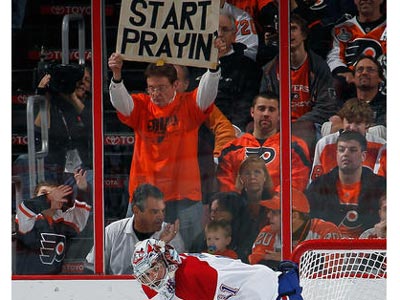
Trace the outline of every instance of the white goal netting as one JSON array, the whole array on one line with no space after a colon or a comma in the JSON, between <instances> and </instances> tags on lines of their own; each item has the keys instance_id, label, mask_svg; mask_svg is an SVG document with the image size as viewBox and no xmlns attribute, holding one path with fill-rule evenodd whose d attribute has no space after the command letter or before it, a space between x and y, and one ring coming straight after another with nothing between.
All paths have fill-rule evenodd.
<instances>
[{"instance_id":1,"label":"white goal netting","mask_svg":"<svg viewBox=\"0 0 400 300\"><path fill-rule=\"evenodd\" d=\"M296 254L299 265L300 279L300 284L303 288L303 300L315 300L319 299L328 300L382 300L386 299L386 269L387 265L386 248L386 241L372 240L342 240L330 241L314 240L307 244Z\"/></svg>"}]
</instances>

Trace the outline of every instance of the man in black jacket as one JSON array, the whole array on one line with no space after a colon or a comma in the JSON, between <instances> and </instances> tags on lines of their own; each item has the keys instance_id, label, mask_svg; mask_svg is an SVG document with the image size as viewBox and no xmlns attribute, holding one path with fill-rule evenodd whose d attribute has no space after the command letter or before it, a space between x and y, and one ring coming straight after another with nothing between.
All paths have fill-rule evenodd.
<instances>
[{"instance_id":1,"label":"man in black jacket","mask_svg":"<svg viewBox=\"0 0 400 300\"><path fill-rule=\"evenodd\" d=\"M225 43L223 54L220 59L221 76L218 87L218 93L214 103L228 119L234 125L240 128L242 132L247 131L246 128L252 120L252 118L249 113L253 98L258 94L262 73L261 68L257 65L255 61L244 55L245 44L239 43L235 43L236 35L236 31L235 18L229 14L220 14L219 21L218 37ZM197 76L200 72L204 73L199 69L195 69L191 71L191 76L195 78L195 84L198 85Z\"/></svg>"},{"instance_id":2,"label":"man in black jacket","mask_svg":"<svg viewBox=\"0 0 400 300\"><path fill-rule=\"evenodd\" d=\"M308 30L306 21L296 14L292 14L290 22L291 34L290 48L291 96L290 102L291 108L292 133L306 141L312 154L319 135L319 127L338 111L338 103L333 83L333 78L326 62L318 55L306 47L307 43ZM279 77L279 57L277 56L263 67L263 76L260 87L260 93L269 90L279 93L280 84Z\"/></svg>"},{"instance_id":3,"label":"man in black jacket","mask_svg":"<svg viewBox=\"0 0 400 300\"><path fill-rule=\"evenodd\" d=\"M337 150L336 155L338 167L334 168L328 173L319 177L309 185L306 191L310 204L310 215L330 221L336 224L342 232L343 237L350 238L357 238L365 230L371 227L379 221L379 199L386 191L386 179L373 173L369 168L361 166L366 156L366 140L364 136L357 132L349 131L345 131L340 134L337 143Z\"/></svg>"}]
</instances>

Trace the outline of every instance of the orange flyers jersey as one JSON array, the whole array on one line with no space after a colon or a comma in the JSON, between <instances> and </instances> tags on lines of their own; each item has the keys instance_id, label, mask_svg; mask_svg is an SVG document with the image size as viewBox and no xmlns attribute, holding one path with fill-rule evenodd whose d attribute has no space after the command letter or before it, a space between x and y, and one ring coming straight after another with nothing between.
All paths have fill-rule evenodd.
<instances>
[{"instance_id":1,"label":"orange flyers jersey","mask_svg":"<svg viewBox=\"0 0 400 300\"><path fill-rule=\"evenodd\" d=\"M227 2L232 4L239 8L248 12L252 17L256 16L258 11L259 11L265 6L270 3L274 1L275 0L228 0Z\"/></svg>"},{"instance_id":2,"label":"orange flyers jersey","mask_svg":"<svg viewBox=\"0 0 400 300\"><path fill-rule=\"evenodd\" d=\"M198 128L205 119L209 111L203 113L196 103L197 89L192 92L186 93L177 93L174 100L165 107L160 107L152 103L149 96L145 94L133 94L134 108L129 117L118 113L119 120L133 129L135 133L135 139L134 150L130 173L129 189L130 197L138 185L144 183L151 183L158 187L164 194L165 200L176 200L187 198L194 200L201 200L200 176L197 156L198 134Z\"/></svg>"},{"instance_id":3,"label":"orange flyers jersey","mask_svg":"<svg viewBox=\"0 0 400 300\"><path fill-rule=\"evenodd\" d=\"M336 144L340 133L336 132L321 138L317 143L314 156L313 165L310 178L310 182L315 179L319 176L323 174L327 173L332 169L337 166L336 155ZM372 170L374 170L380 148L386 144L385 140L369 133L366 134L367 146L367 153L366 158L363 164L364 166L368 167Z\"/></svg>"},{"instance_id":4,"label":"orange flyers jersey","mask_svg":"<svg viewBox=\"0 0 400 300\"><path fill-rule=\"evenodd\" d=\"M378 59L383 59L386 55L386 45L387 41L386 26L386 20L368 32L365 31L358 22L356 17L354 17L334 27L332 32L333 36L333 45L331 50L327 56L327 62L331 70L332 71L340 66L349 67L353 65L359 56L363 54L372 56Z\"/></svg>"},{"instance_id":5,"label":"orange flyers jersey","mask_svg":"<svg viewBox=\"0 0 400 300\"><path fill-rule=\"evenodd\" d=\"M271 231L271 225L267 225L261 230L254 243L252 249L252 253L248 256L250 264L256 264L262 260L267 252L281 252L281 242L279 234ZM319 239L337 239L341 238L341 233L337 226L331 222L316 218L311 219L311 223L310 228L304 240ZM298 243L298 241L293 241L293 249Z\"/></svg>"},{"instance_id":6,"label":"orange flyers jersey","mask_svg":"<svg viewBox=\"0 0 400 300\"><path fill-rule=\"evenodd\" d=\"M280 134L278 133L268 138L262 146L255 137L249 133L245 134L227 144L222 151L220 156L217 171L217 178L220 185L220 191L232 191L236 190L235 186L236 180L241 163L250 155L258 155L264 159L265 163L273 182L274 186L280 185ZM307 185L310 168L309 151L305 142L300 138L292 136L292 186L297 189L303 191Z\"/></svg>"},{"instance_id":7,"label":"orange flyers jersey","mask_svg":"<svg viewBox=\"0 0 400 300\"><path fill-rule=\"evenodd\" d=\"M275 0L228 0L227 2L247 12L252 18L256 20L257 19L262 8L268 4L274 1Z\"/></svg>"},{"instance_id":8,"label":"orange flyers jersey","mask_svg":"<svg viewBox=\"0 0 400 300\"><path fill-rule=\"evenodd\" d=\"M312 106L309 83L309 58L307 57L306 61L297 69L291 69L291 120L296 121L300 117L308 112L312 110Z\"/></svg>"}]
</instances>

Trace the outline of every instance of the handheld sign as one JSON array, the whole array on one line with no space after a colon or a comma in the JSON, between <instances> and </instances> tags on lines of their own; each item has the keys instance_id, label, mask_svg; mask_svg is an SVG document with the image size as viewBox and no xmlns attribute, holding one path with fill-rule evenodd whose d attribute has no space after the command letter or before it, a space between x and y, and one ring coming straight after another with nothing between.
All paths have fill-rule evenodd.
<instances>
[{"instance_id":1,"label":"handheld sign","mask_svg":"<svg viewBox=\"0 0 400 300\"><path fill-rule=\"evenodd\" d=\"M219 16L219 1L205 0L192 1L176 0L122 0L121 7L116 49L126 60L149 62L156 63L161 61L167 63L208 68L215 68L217 61L217 50L214 46L215 34L218 28Z\"/></svg>"}]
</instances>

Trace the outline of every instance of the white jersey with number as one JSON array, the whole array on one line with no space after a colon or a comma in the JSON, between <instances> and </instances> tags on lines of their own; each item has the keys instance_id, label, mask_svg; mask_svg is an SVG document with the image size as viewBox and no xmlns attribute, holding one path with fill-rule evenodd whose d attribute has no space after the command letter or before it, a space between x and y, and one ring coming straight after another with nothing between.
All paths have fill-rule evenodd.
<instances>
[{"instance_id":1,"label":"white jersey with number","mask_svg":"<svg viewBox=\"0 0 400 300\"><path fill-rule=\"evenodd\" d=\"M278 277L281 272L276 272L264 265L250 265L243 263L239 260L232 259L225 257L212 255L205 253L199 254L180 254L182 262L175 274L176 289L175 294L177 299L190 300L194 299L199 300L223 300L228 299L233 300L237 299L266 300L275 300L278 295ZM145 286L142 287L149 298L154 297L153 299L161 299L156 292Z\"/></svg>"},{"instance_id":2,"label":"white jersey with number","mask_svg":"<svg viewBox=\"0 0 400 300\"><path fill-rule=\"evenodd\" d=\"M258 49L259 41L257 33L253 19L247 12L229 3L225 3L223 7L220 9L220 13L229 14L235 18L237 31L236 36L235 42L244 44L248 48L244 50L244 54L255 61L256 59Z\"/></svg>"}]
</instances>

